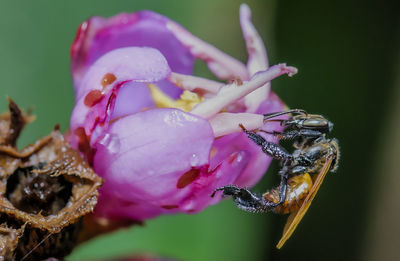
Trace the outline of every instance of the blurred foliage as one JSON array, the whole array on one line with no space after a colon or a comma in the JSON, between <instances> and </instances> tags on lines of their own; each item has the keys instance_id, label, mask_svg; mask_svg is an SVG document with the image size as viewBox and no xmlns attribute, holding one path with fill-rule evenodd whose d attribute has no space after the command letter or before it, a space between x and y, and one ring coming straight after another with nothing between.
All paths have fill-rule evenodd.
<instances>
[{"instance_id":1,"label":"blurred foliage","mask_svg":"<svg viewBox=\"0 0 400 261\"><path fill-rule=\"evenodd\" d=\"M263 237L268 228L263 222L265 217L258 215L251 215L237 211L228 200L216 206L212 206L197 215L187 215L163 216L149 221L142 227L133 227L128 230L120 231L110 236L104 236L78 248L67 260L92 260L96 258L100 259L118 255L127 255L132 252L141 253L156 253L161 256L175 258L179 260L263 260L266 243L257 239Z\"/></svg>"},{"instance_id":2,"label":"blurred foliage","mask_svg":"<svg viewBox=\"0 0 400 261\"><path fill-rule=\"evenodd\" d=\"M385 117L390 120L383 122L384 130L378 139L379 144L377 148L377 161L373 171L379 174L379 179L373 184L377 186L374 190L376 197L372 197L369 203L372 207L370 212L366 216L368 225L364 234L364 243L361 247L362 251L362 260L372 261L377 260L396 260L398 255L398 248L400 240L400 226L398 225L400 218L400 206L397 201L400 197L400 183L398 165L398 155L400 155L400 126L399 122L400 108L400 74L397 74L395 83L396 89L391 100L395 101ZM400 72L400 51L397 57L397 71Z\"/></svg>"},{"instance_id":3,"label":"blurred foliage","mask_svg":"<svg viewBox=\"0 0 400 261\"><path fill-rule=\"evenodd\" d=\"M276 251L274 247L280 236L286 218L270 214L258 215L240 212L229 200L212 207L197 215L164 216L150 221L143 227L136 227L94 240L78 248L67 260L87 260L137 252L150 252L185 260L360 260L368 218L371 199L380 174L373 172L377 155L376 149L382 133L386 114L396 101L394 97L395 58L398 53L400 30L398 14L399 6L398 1L294 1L254 0L246 1L252 9L254 23L267 45L271 64L283 62L299 67L299 74L290 79L283 77L273 82L273 88L290 107L303 109L326 116L335 123L334 136L339 139L342 153L340 168L337 173L328 176L309 212L294 234L281 251ZM189 31L243 61L247 58L239 25L238 11L241 0L168 1L126 1L120 0L76 1L24 0L3 3L0 13L1 96L9 95L23 108L33 107L38 119L24 130L20 146L34 141L37 137L46 135L56 123L60 123L63 130L67 130L69 118L73 105L73 91L69 68L69 48L79 24L92 15L111 16L118 13L149 9L163 14L185 26ZM262 191L270 187L276 172L276 164L268 176L255 190ZM211 76L203 64L197 63L199 75ZM6 98L1 98L0 111L6 110Z\"/></svg>"}]
</instances>

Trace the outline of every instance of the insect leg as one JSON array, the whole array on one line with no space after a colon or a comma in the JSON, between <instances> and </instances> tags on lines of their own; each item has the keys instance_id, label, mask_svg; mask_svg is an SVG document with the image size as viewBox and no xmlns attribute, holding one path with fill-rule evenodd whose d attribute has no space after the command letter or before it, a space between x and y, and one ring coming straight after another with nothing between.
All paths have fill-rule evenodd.
<instances>
[{"instance_id":1,"label":"insect leg","mask_svg":"<svg viewBox=\"0 0 400 261\"><path fill-rule=\"evenodd\" d=\"M279 139L286 140L291 140L302 137L311 138L317 138L323 135L320 131L318 131L307 129L303 129L299 130L290 130L282 132L278 132L274 131L275 132L270 132L263 130L259 130L262 132L274 135L276 137Z\"/></svg>"},{"instance_id":2,"label":"insect leg","mask_svg":"<svg viewBox=\"0 0 400 261\"><path fill-rule=\"evenodd\" d=\"M288 176L288 172L284 170L286 170L286 168L285 168L280 171L281 176L280 189L279 193L280 197L280 199L276 205L274 206L277 206L281 204L285 201L286 196L287 184Z\"/></svg>"},{"instance_id":3,"label":"insect leg","mask_svg":"<svg viewBox=\"0 0 400 261\"><path fill-rule=\"evenodd\" d=\"M289 153L282 147L277 144L267 141L261 136L253 132L248 131L242 124L239 125L248 136L253 141L262 148L263 152L270 156L274 158L274 159L283 160L286 162L290 162L293 160L293 156Z\"/></svg>"},{"instance_id":4,"label":"insect leg","mask_svg":"<svg viewBox=\"0 0 400 261\"><path fill-rule=\"evenodd\" d=\"M267 204L271 207L269 208L275 208L284 202L286 198L286 194L288 179L289 174L287 170L287 167L283 167L283 168L279 173L281 176L281 180L280 184L275 190L276 190L279 188L278 196L279 194L279 199L276 203L275 196L273 202L268 196L269 193L270 195L270 192L268 192L263 195L267 202L270 202Z\"/></svg>"},{"instance_id":5,"label":"insect leg","mask_svg":"<svg viewBox=\"0 0 400 261\"><path fill-rule=\"evenodd\" d=\"M267 133L268 134L272 135L277 138L280 139L281 139L281 135L283 134L282 132L272 131L273 132L269 131L268 131L260 129L259 132Z\"/></svg>"},{"instance_id":6,"label":"insect leg","mask_svg":"<svg viewBox=\"0 0 400 261\"><path fill-rule=\"evenodd\" d=\"M272 210L277 205L274 203L266 200L261 196L259 196L244 188L240 188L234 185L229 185L222 187L218 188L212 193L211 197L213 197L217 191L223 191L223 196L232 196L235 203L239 209L249 212L266 212Z\"/></svg>"}]
</instances>

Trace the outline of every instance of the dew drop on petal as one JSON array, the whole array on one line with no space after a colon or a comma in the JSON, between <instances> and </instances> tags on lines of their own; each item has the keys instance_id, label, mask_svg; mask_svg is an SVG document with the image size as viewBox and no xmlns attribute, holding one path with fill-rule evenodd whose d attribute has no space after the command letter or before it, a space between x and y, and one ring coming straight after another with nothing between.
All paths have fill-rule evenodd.
<instances>
[{"instance_id":1,"label":"dew drop on petal","mask_svg":"<svg viewBox=\"0 0 400 261\"><path fill-rule=\"evenodd\" d=\"M121 145L119 137L118 137L115 135L114 135L107 133L98 143L106 147L110 154L118 153L120 149Z\"/></svg>"},{"instance_id":2,"label":"dew drop on petal","mask_svg":"<svg viewBox=\"0 0 400 261\"><path fill-rule=\"evenodd\" d=\"M199 158L196 154L192 154L192 158L191 156L190 161L191 166L198 166L199 162Z\"/></svg>"}]
</instances>

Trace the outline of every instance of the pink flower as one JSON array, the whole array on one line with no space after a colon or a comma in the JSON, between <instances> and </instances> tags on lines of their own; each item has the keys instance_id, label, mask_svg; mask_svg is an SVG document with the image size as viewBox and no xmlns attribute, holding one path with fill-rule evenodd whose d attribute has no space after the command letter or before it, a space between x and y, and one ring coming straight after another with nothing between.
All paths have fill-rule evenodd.
<instances>
[{"instance_id":1,"label":"pink flower","mask_svg":"<svg viewBox=\"0 0 400 261\"><path fill-rule=\"evenodd\" d=\"M97 216L143 220L160 215L180 212L195 213L220 200L220 196L209 197L215 188L229 184L248 187L256 184L266 171L271 159L241 132L238 124L242 123L249 129L261 128L271 131L281 129L275 122L264 126L262 114L283 110L285 106L270 89L269 81L283 74L295 74L297 70L284 64L269 67L264 46L250 19L250 10L245 4L240 7L240 20L249 55L247 66L194 36L176 23L158 14L148 11L143 11L131 14L120 14L108 19L94 17L83 23L71 48L73 78L75 89L75 106L71 118L71 144L83 153L99 175L106 179L96 210ZM210 69L218 78L232 83L226 84L190 75L196 58L204 60ZM265 135L268 140L274 140L271 136Z\"/></svg>"}]
</instances>

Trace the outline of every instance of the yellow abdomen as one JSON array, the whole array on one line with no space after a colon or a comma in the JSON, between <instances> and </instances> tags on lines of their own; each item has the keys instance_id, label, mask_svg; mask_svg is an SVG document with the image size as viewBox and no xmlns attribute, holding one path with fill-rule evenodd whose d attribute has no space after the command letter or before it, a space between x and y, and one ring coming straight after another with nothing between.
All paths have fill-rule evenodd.
<instances>
[{"instance_id":1,"label":"yellow abdomen","mask_svg":"<svg viewBox=\"0 0 400 261\"><path fill-rule=\"evenodd\" d=\"M303 201L309 192L312 186L312 180L308 172L300 175L295 176L288 179L286 193L285 201L281 204L275 208L275 212L282 214L287 214L295 211L299 209ZM279 202L279 186L264 194L263 195L266 200L271 201L275 203Z\"/></svg>"}]
</instances>

